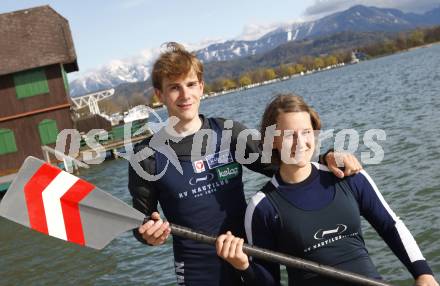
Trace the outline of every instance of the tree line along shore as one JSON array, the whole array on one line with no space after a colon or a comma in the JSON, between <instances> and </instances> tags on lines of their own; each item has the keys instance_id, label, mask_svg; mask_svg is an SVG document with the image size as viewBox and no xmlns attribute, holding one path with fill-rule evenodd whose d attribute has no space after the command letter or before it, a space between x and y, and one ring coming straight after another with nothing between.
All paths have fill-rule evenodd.
<instances>
[{"instance_id":1,"label":"tree line along shore","mask_svg":"<svg viewBox=\"0 0 440 286\"><path fill-rule=\"evenodd\" d=\"M205 82L205 91L206 97L228 93L240 89L246 89L287 79L296 76L337 67L352 63L357 62L353 57L353 50L342 50L331 54L316 56L302 56L297 62L282 64L277 67L262 67L254 70L250 70L237 77L225 77L209 82ZM398 52L405 51L418 47L429 45L440 41L440 26L436 26L429 28L419 28L411 31L401 32L391 38L387 38L378 42L356 48L354 54L361 55L362 60L366 60L393 54ZM152 94L150 105L155 107L160 105L158 99Z\"/></svg>"},{"instance_id":2,"label":"tree line along shore","mask_svg":"<svg viewBox=\"0 0 440 286\"><path fill-rule=\"evenodd\" d=\"M237 76L225 76L213 79L207 79L205 82L205 93L204 98L213 97L219 95L233 92L239 90L252 88L311 73L340 67L355 62L353 58L353 54L358 55L360 60L366 60L376 58L393 54L432 44L440 41L440 25L428 28L420 28L408 31L388 34L380 40L372 42L368 44L344 49L339 49L333 52L325 54L322 53L318 56L304 55L300 57L295 61L287 61L277 66L261 66L257 68L251 68L242 73ZM110 99L104 100L99 103L101 110L109 114L123 110L128 110L131 106L135 106L140 104L149 106L154 108L161 107L161 104L154 94L151 84L144 82L137 88L140 90L131 90L129 97L120 95Z\"/></svg>"}]
</instances>

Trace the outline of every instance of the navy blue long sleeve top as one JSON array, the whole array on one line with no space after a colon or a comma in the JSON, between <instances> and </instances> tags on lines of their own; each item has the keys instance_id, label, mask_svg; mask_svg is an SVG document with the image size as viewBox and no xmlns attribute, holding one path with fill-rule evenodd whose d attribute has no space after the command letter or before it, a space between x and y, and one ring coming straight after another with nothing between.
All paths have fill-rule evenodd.
<instances>
[{"instance_id":1,"label":"navy blue long sleeve top","mask_svg":"<svg viewBox=\"0 0 440 286\"><path fill-rule=\"evenodd\" d=\"M415 278L423 274L433 274L413 237L405 225L389 206L369 175L363 170L359 174L345 178L357 202L360 214L368 221ZM337 178L328 171L327 167L313 162L311 175L305 181L295 184L290 184L283 182L280 175L276 174L271 182L275 188L279 185L283 185L282 189L276 190L282 192L282 196L288 200L295 207L307 211L319 210L330 204L335 196L335 186ZM277 211L264 192L260 191L254 195L248 205L245 220L245 226L248 242L256 246L277 251L277 236L283 231ZM278 264L270 263L257 259L252 259L250 266L243 275L247 285L280 285L280 270ZM359 249L359 255L365 255L365 249ZM339 263L335 261L335 266Z\"/></svg>"}]
</instances>

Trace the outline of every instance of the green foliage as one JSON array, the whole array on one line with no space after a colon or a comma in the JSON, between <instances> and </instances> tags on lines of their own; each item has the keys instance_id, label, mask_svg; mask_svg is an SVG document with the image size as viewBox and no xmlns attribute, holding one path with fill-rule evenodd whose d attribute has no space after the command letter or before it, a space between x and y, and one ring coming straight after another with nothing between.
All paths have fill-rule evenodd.
<instances>
[{"instance_id":1,"label":"green foliage","mask_svg":"<svg viewBox=\"0 0 440 286\"><path fill-rule=\"evenodd\" d=\"M209 90L215 92L246 86L253 83L258 83L280 77L290 76L315 69L320 69L340 63L350 63L352 59L351 54L353 50L357 50L366 54L367 57L374 57L397 52L415 46L440 41L440 26L430 28L420 29L408 32L401 32L392 37L383 33L378 32L362 33L355 33L347 32L321 38L314 40L307 40L297 43L289 43L285 46L292 46L299 47L291 51L304 51L293 57L288 57L290 50L285 51L287 56L282 56L272 55L273 51L261 56L255 56L229 62L213 63L207 64L207 71L210 67L217 66L222 66L223 73L229 75L226 77L222 77L205 85L205 91L209 85ZM238 76L228 70L232 68L240 71L240 75ZM272 58L284 62L280 64L275 64L271 60ZM322 50L322 45L327 45L327 51ZM259 67L252 68L257 62ZM327 56L313 56L323 54ZM291 64L284 64L287 62Z\"/></svg>"},{"instance_id":2,"label":"green foliage","mask_svg":"<svg viewBox=\"0 0 440 286\"><path fill-rule=\"evenodd\" d=\"M223 78L221 78L215 81L211 84L212 88L213 93L214 92L218 92L223 90Z\"/></svg>"},{"instance_id":3,"label":"green foliage","mask_svg":"<svg viewBox=\"0 0 440 286\"><path fill-rule=\"evenodd\" d=\"M386 39L382 41L362 47L359 50L373 57L394 53L399 51L433 42L440 41L440 26L430 28L422 29L417 29L412 31L406 32L401 32L397 34L397 36L391 39Z\"/></svg>"},{"instance_id":4,"label":"green foliage","mask_svg":"<svg viewBox=\"0 0 440 286\"><path fill-rule=\"evenodd\" d=\"M349 63L351 60L351 51L346 51L340 50L336 52L335 52L334 56L337 58L337 62L340 63Z\"/></svg>"},{"instance_id":5,"label":"green foliage","mask_svg":"<svg viewBox=\"0 0 440 286\"><path fill-rule=\"evenodd\" d=\"M305 67L306 70L310 70L314 69L314 58L312 56L306 55L308 56L304 56L299 59L299 64L300 64Z\"/></svg>"},{"instance_id":6,"label":"green foliage","mask_svg":"<svg viewBox=\"0 0 440 286\"><path fill-rule=\"evenodd\" d=\"M319 69L324 68L325 64L323 59L319 57L317 58L315 58L314 61L313 65L314 69Z\"/></svg>"},{"instance_id":7,"label":"green foliage","mask_svg":"<svg viewBox=\"0 0 440 286\"><path fill-rule=\"evenodd\" d=\"M235 81L231 79L224 79L223 82L223 90L227 90L232 89L237 87L237 85Z\"/></svg>"},{"instance_id":8,"label":"green foliage","mask_svg":"<svg viewBox=\"0 0 440 286\"><path fill-rule=\"evenodd\" d=\"M239 85L243 87L244 86L246 86L252 84L252 80L250 76L247 74L242 75L239 79Z\"/></svg>"},{"instance_id":9,"label":"green foliage","mask_svg":"<svg viewBox=\"0 0 440 286\"><path fill-rule=\"evenodd\" d=\"M209 93L213 92L212 87L213 86L207 83L205 83L204 86L204 92L205 94L209 94Z\"/></svg>"},{"instance_id":10,"label":"green foliage","mask_svg":"<svg viewBox=\"0 0 440 286\"><path fill-rule=\"evenodd\" d=\"M264 72L264 80L272 80L276 78L277 76L274 70L275 69L268 68L270 69L265 69Z\"/></svg>"},{"instance_id":11,"label":"green foliage","mask_svg":"<svg viewBox=\"0 0 440 286\"><path fill-rule=\"evenodd\" d=\"M424 38L425 43L431 43L435 42L440 41L440 26L436 26L438 27L435 27L428 29L425 30L425 40Z\"/></svg>"},{"instance_id":12,"label":"green foliage","mask_svg":"<svg viewBox=\"0 0 440 286\"><path fill-rule=\"evenodd\" d=\"M395 41L396 48L399 50L403 50L408 48L407 38L404 33L399 33L399 34Z\"/></svg>"},{"instance_id":13,"label":"green foliage","mask_svg":"<svg viewBox=\"0 0 440 286\"><path fill-rule=\"evenodd\" d=\"M158 98L156 94L153 94L150 99L150 106L154 106L160 103L160 99Z\"/></svg>"},{"instance_id":14,"label":"green foliage","mask_svg":"<svg viewBox=\"0 0 440 286\"><path fill-rule=\"evenodd\" d=\"M418 46L424 44L424 38L425 36L423 31L419 30L414 30L409 36L408 41L410 45L414 47L414 46Z\"/></svg>"},{"instance_id":15,"label":"green foliage","mask_svg":"<svg viewBox=\"0 0 440 286\"><path fill-rule=\"evenodd\" d=\"M263 82L265 80L264 73L264 69L259 68L259 69L252 71L250 74L253 83L254 82Z\"/></svg>"},{"instance_id":16,"label":"green foliage","mask_svg":"<svg viewBox=\"0 0 440 286\"><path fill-rule=\"evenodd\" d=\"M298 73L304 72L306 71L305 67L301 64L295 64L294 67L295 72Z\"/></svg>"},{"instance_id":17,"label":"green foliage","mask_svg":"<svg viewBox=\"0 0 440 286\"><path fill-rule=\"evenodd\" d=\"M385 54L394 53L397 51L397 47L395 41L387 40L385 40L383 44L383 50Z\"/></svg>"},{"instance_id":18,"label":"green foliage","mask_svg":"<svg viewBox=\"0 0 440 286\"><path fill-rule=\"evenodd\" d=\"M291 76L298 72L297 71L295 68L295 65L289 64L291 65L288 65L282 64L279 69L279 75L283 77L286 76Z\"/></svg>"},{"instance_id":19,"label":"green foliage","mask_svg":"<svg viewBox=\"0 0 440 286\"><path fill-rule=\"evenodd\" d=\"M222 78L212 83L211 87L213 92L217 92L224 91L238 87L237 86L237 82L236 84L235 80L228 78Z\"/></svg>"},{"instance_id":20,"label":"green foliage","mask_svg":"<svg viewBox=\"0 0 440 286\"><path fill-rule=\"evenodd\" d=\"M324 65L327 66L332 66L337 64L338 62L337 58L333 55L329 55L324 58Z\"/></svg>"},{"instance_id":21,"label":"green foliage","mask_svg":"<svg viewBox=\"0 0 440 286\"><path fill-rule=\"evenodd\" d=\"M111 114L121 112L120 106L119 106L109 98L108 98L98 102L99 107L101 112L103 112L107 114ZM86 107L86 108L88 112L88 107ZM87 115L83 115L81 116L85 116ZM88 114L87 112L86 114Z\"/></svg>"},{"instance_id":22,"label":"green foliage","mask_svg":"<svg viewBox=\"0 0 440 286\"><path fill-rule=\"evenodd\" d=\"M130 106L147 105L149 104L151 100L150 100L142 93L136 92L138 93L131 94L133 95L129 98L129 102Z\"/></svg>"}]
</instances>

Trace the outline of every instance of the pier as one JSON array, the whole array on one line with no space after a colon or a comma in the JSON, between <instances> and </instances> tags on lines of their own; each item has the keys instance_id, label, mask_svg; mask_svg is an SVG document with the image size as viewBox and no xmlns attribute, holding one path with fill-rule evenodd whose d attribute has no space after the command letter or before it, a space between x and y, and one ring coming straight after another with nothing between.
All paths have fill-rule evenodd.
<instances>
[{"instance_id":1,"label":"pier","mask_svg":"<svg viewBox=\"0 0 440 286\"><path fill-rule=\"evenodd\" d=\"M85 152L93 152L93 150L84 143L79 152L72 157L64 154L48 146L42 146L43 157L45 161L55 165L61 165L66 172L78 174L80 168L88 168L89 166L85 163L81 161ZM135 144L151 136L153 134L148 130L147 132L143 132L143 134L134 136L128 141L120 136L110 136L112 140L109 140L104 143L100 143L106 154L106 159L118 159L117 150L124 149L127 144ZM2 198L12 182L16 178L16 173L12 173L4 176L0 176L0 198ZM135 130L139 129L139 125L133 128ZM108 152L111 156L107 156ZM58 159L62 158L62 160Z\"/></svg>"}]
</instances>

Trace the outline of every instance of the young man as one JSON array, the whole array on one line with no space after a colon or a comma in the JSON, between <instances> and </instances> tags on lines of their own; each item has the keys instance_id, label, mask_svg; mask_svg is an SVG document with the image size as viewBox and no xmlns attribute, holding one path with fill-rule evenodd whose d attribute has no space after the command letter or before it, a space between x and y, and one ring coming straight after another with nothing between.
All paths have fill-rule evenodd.
<instances>
[{"instance_id":1,"label":"young man","mask_svg":"<svg viewBox=\"0 0 440 286\"><path fill-rule=\"evenodd\" d=\"M142 160L134 159L140 164L143 171L160 179L154 180L142 179L142 174L130 164L129 171L129 189L133 199L133 206L152 218L133 232L138 241L151 245L159 245L164 243L170 234L169 224L161 219L157 211L157 205L159 201L167 221L215 236L230 230L234 235L244 237L244 217L246 206L243 189L241 164L253 171L269 176L274 173L273 167L258 160L252 163L239 164L237 146L244 145L244 158L253 153L261 154L258 140L247 139L240 141L238 134L247 128L239 123L219 118L207 118L199 113L200 100L203 93L203 66L195 56L176 43L170 43L153 66L152 79L155 93L167 108L169 117L174 117L178 119L171 128L163 128L152 137L135 146L134 151L135 156L147 149L150 156ZM174 259L178 285L199 285L203 286L234 285L242 285L241 276L229 264L218 257L214 247L178 237L173 237ZM357 172L362 168L352 155L342 155L345 167L345 176ZM331 169L340 177L344 175L338 168L332 155L326 157ZM194 144L200 137L200 133L207 130L213 134L200 146ZM230 144L224 144L222 134L230 134ZM161 144L163 138L167 138L168 144ZM200 152L194 152L193 147L200 147Z\"/></svg>"}]
</instances>

